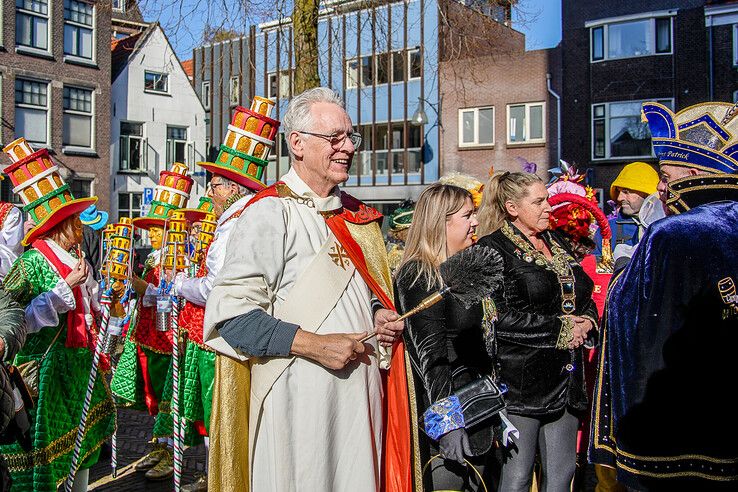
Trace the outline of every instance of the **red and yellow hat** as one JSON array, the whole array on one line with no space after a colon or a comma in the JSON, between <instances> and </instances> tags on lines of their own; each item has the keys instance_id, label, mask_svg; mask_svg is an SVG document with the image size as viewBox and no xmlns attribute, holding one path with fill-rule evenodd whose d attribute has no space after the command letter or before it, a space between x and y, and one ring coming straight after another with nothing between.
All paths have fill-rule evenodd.
<instances>
[{"instance_id":1,"label":"red and yellow hat","mask_svg":"<svg viewBox=\"0 0 738 492\"><path fill-rule=\"evenodd\" d=\"M200 197L198 207L196 208L192 208L182 209L181 212L183 212L185 219L190 223L198 222L203 220L208 214L212 214L214 209L212 199L208 197Z\"/></svg>"},{"instance_id":2,"label":"red and yellow hat","mask_svg":"<svg viewBox=\"0 0 738 492\"><path fill-rule=\"evenodd\" d=\"M35 240L47 233L66 219L85 210L89 206L97 202L97 197L74 199L69 186L60 175L58 166L53 163L47 149L34 151L22 136L3 148L13 163L4 169L13 184L13 192L18 194L24 203L23 211L27 213L36 225L27 233L22 242L23 246L28 246Z\"/></svg>"},{"instance_id":3,"label":"red and yellow hat","mask_svg":"<svg viewBox=\"0 0 738 492\"><path fill-rule=\"evenodd\" d=\"M253 101L250 110L237 105L223 144L220 147L218 156L215 162L197 162L199 166L211 172L222 176L258 192L265 188L264 175L270 152L274 146L280 122L270 117L274 107L274 101L256 96Z\"/></svg>"},{"instance_id":4,"label":"red and yellow hat","mask_svg":"<svg viewBox=\"0 0 738 492\"><path fill-rule=\"evenodd\" d=\"M163 228L168 217L170 217L173 211L177 210L187 203L193 183L192 177L187 176L188 167L185 164L174 162L170 171L161 171L159 183L155 188L154 195L150 210L145 217L140 217L133 219L133 226L147 230L152 227L159 227Z\"/></svg>"}]
</instances>

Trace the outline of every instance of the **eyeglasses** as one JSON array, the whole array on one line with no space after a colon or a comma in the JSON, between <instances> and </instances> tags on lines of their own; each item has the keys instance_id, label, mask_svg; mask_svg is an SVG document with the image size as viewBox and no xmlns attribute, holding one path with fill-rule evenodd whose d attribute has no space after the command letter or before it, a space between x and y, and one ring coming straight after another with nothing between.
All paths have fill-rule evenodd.
<instances>
[{"instance_id":1,"label":"eyeglasses","mask_svg":"<svg viewBox=\"0 0 738 492\"><path fill-rule=\"evenodd\" d=\"M344 132L329 134L324 134L305 131L296 131L300 133L318 137L325 139L330 143L331 147L337 150L342 146L348 136L355 149L359 148L362 142L362 136L357 132L348 133Z\"/></svg>"},{"instance_id":2,"label":"eyeglasses","mask_svg":"<svg viewBox=\"0 0 738 492\"><path fill-rule=\"evenodd\" d=\"M219 186L223 186L226 184L221 182L213 183L215 182L210 182L208 185L208 186L211 191L215 191L215 187L216 188Z\"/></svg>"}]
</instances>

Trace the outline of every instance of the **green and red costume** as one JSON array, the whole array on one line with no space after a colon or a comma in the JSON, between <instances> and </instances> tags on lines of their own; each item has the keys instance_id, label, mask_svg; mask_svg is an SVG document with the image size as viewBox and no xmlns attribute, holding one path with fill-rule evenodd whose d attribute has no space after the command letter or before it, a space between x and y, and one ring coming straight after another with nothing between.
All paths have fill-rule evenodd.
<instances>
[{"instance_id":1,"label":"green and red costume","mask_svg":"<svg viewBox=\"0 0 738 492\"><path fill-rule=\"evenodd\" d=\"M69 473L74 446L92 364L94 343L97 335L94 323L91 329L77 323L79 311L75 309L58 315L59 323L55 326L42 327L38 332L29 334L25 345L15 358L16 366L34 360L39 361L39 393L34 408L29 409L31 430L32 450L26 453L18 444L0 446L13 478L13 491L55 491ZM34 298L53 289L62 279L60 266L51 266L57 258L48 258L38 249L34 248L25 252L13 265L5 279L5 287L21 305L28 306ZM107 361L101 361L91 400L81 451L80 469L89 468L98 461L100 445L112 435L115 425L115 407L106 381ZM81 302L75 287L74 291L78 307Z\"/></svg>"}]
</instances>

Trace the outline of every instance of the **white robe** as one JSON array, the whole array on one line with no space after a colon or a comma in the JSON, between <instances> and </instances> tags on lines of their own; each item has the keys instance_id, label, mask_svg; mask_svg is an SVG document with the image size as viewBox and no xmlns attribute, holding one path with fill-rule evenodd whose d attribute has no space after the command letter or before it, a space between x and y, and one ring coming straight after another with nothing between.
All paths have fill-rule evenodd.
<instances>
[{"instance_id":1,"label":"white robe","mask_svg":"<svg viewBox=\"0 0 738 492\"><path fill-rule=\"evenodd\" d=\"M200 306L205 306L208 297L212 289L215 278L225 262L226 249L230 235L237 221L232 216L246 205L253 195L247 195L234 202L222 215L218 220L213 239L209 247L205 261L207 270L207 274L203 277L189 277L183 272L179 273L175 279L174 286L174 295L182 296L188 301Z\"/></svg>"},{"instance_id":2,"label":"white robe","mask_svg":"<svg viewBox=\"0 0 738 492\"><path fill-rule=\"evenodd\" d=\"M331 371L310 360L298 357L278 379L265 399L255 439L255 450L252 459L252 489L254 492L378 491L382 443L382 388L377 357L376 341L372 340L374 352L339 371ZM213 312L232 317L260 307L270 313L274 307L284 303L299 275L306 268L328 237L329 230L318 210L331 210L340 207L339 193L321 200L292 170L282 179L294 193L311 198L316 207L292 200L265 198L249 206L238 220L228 243L225 263L216 280L206 308L206 330L221 320ZM370 331L372 327L371 292L359 273L355 272L342 296L318 330L320 334Z\"/></svg>"},{"instance_id":3,"label":"white robe","mask_svg":"<svg viewBox=\"0 0 738 492\"><path fill-rule=\"evenodd\" d=\"M22 212L16 207L12 207L9 211L0 227L0 281L4 278L17 258L23 253L23 246L21 242L24 236Z\"/></svg>"}]
</instances>

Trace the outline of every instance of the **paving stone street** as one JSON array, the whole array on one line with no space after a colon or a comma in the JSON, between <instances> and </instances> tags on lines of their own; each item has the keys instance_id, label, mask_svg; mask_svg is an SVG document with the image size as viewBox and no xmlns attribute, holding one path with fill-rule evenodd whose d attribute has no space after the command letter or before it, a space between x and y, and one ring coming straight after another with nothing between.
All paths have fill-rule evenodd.
<instances>
[{"instance_id":1,"label":"paving stone street","mask_svg":"<svg viewBox=\"0 0 738 492\"><path fill-rule=\"evenodd\" d=\"M118 472L115 480L111 475L110 457L102 457L96 465L90 470L89 486L88 490L101 492L130 491L161 492L173 490L173 483L172 479L156 482L146 480L143 472L137 472L133 470L133 464L150 450L151 433L155 419L144 412L121 409L118 412L118 432L117 436L118 456ZM203 444L185 450L182 485L187 484L195 480L199 473L204 473L205 457L205 449Z\"/></svg>"}]
</instances>

